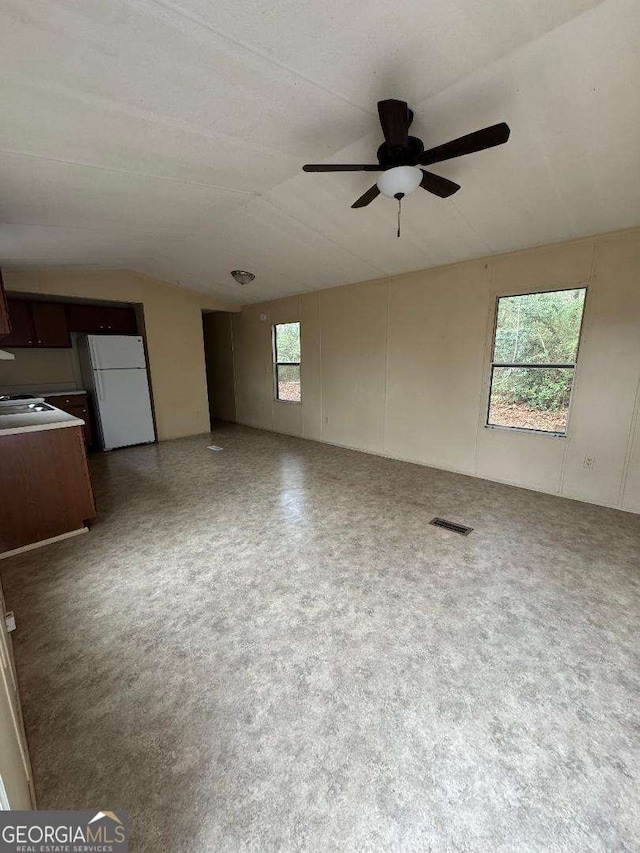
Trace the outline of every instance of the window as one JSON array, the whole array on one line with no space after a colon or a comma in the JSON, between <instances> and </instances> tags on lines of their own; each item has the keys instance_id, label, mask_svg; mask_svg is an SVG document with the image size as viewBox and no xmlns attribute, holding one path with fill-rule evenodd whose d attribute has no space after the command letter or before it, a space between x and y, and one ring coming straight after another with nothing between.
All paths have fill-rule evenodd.
<instances>
[{"instance_id":1,"label":"window","mask_svg":"<svg viewBox=\"0 0 640 853\"><path fill-rule=\"evenodd\" d=\"M301 402L300 343L300 322L284 323L273 326L273 340L275 395L277 400L289 402Z\"/></svg>"},{"instance_id":2,"label":"window","mask_svg":"<svg viewBox=\"0 0 640 853\"><path fill-rule=\"evenodd\" d=\"M560 435L566 434L568 412L580 336L586 288L573 289L503 297L498 298L493 352L487 425L539 431Z\"/></svg>"}]
</instances>

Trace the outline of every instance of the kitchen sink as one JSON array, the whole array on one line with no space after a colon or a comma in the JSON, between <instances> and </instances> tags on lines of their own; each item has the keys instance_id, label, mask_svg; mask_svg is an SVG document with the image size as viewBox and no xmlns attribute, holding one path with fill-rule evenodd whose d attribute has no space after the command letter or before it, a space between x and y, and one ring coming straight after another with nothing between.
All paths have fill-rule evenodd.
<instances>
[{"instance_id":1,"label":"kitchen sink","mask_svg":"<svg viewBox=\"0 0 640 853\"><path fill-rule=\"evenodd\" d=\"M3 405L0 409L0 415L22 415L55 410L53 407L45 403L16 403L12 405Z\"/></svg>"}]
</instances>

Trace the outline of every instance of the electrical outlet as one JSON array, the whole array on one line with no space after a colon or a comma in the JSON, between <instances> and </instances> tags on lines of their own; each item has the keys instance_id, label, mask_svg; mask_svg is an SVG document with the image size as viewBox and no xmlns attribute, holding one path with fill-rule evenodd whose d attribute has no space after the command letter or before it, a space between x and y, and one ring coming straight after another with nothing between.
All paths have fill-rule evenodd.
<instances>
[{"instance_id":1,"label":"electrical outlet","mask_svg":"<svg viewBox=\"0 0 640 853\"><path fill-rule=\"evenodd\" d=\"M324 418L324 422L325 424L329 424L329 417L327 416L325 417Z\"/></svg>"},{"instance_id":2,"label":"electrical outlet","mask_svg":"<svg viewBox=\"0 0 640 853\"><path fill-rule=\"evenodd\" d=\"M595 457L587 455L584 458L583 463L583 467L587 469L591 469L594 467L595 463Z\"/></svg>"}]
</instances>

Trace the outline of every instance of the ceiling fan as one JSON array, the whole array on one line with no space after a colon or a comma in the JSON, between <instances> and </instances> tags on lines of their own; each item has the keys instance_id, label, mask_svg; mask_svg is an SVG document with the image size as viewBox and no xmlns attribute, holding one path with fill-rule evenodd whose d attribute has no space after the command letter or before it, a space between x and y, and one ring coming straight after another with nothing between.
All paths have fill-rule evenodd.
<instances>
[{"instance_id":1,"label":"ceiling fan","mask_svg":"<svg viewBox=\"0 0 640 853\"><path fill-rule=\"evenodd\" d=\"M378 112L385 141L379 147L377 153L378 164L308 164L303 166L303 170L309 172L353 171L383 171L376 183L354 202L351 208L360 208L368 205L381 193L400 202L403 197L420 187L442 198L450 197L461 188L458 184L419 167L433 164L496 146L507 142L511 130L505 122L487 127L427 150L420 139L409 135L408 131L413 119L413 113L404 101L389 99L377 102Z\"/></svg>"}]
</instances>

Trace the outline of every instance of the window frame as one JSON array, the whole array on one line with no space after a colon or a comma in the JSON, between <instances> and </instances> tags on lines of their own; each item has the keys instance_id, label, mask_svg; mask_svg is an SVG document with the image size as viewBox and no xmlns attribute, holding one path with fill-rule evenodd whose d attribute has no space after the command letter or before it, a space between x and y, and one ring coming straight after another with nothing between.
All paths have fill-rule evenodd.
<instances>
[{"instance_id":1,"label":"window frame","mask_svg":"<svg viewBox=\"0 0 640 853\"><path fill-rule=\"evenodd\" d=\"M273 387L274 401L280 403L294 405L301 405L302 399L302 384L301 353L299 362L278 361L277 352L277 326L295 324L299 325L299 336L301 345L301 320L290 320L272 324L272 351L273 373ZM281 367L298 367L300 372L300 400L287 400L283 399L278 396L278 368Z\"/></svg>"},{"instance_id":2,"label":"window frame","mask_svg":"<svg viewBox=\"0 0 640 853\"><path fill-rule=\"evenodd\" d=\"M496 294L495 299L490 347L489 371L486 410L484 416L484 428L494 430L505 430L522 433L526 433L557 438L567 438L569 433L575 385L575 378L578 365L587 305L588 287L588 282L579 282L558 286L544 286L538 289L528 291ZM584 298L576 351L575 361L567 363L525 363L497 362L493 361L498 323L499 302L502 299L546 293L556 293L572 290L584 290ZM564 432L489 423L494 372L495 368L573 369L573 375L569 403L567 409L566 425Z\"/></svg>"}]
</instances>

